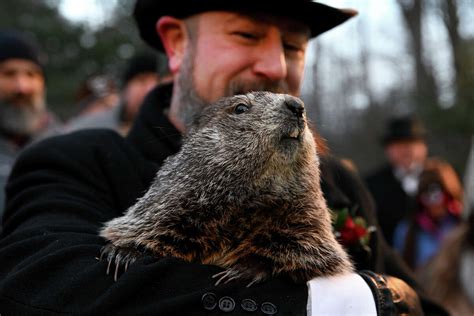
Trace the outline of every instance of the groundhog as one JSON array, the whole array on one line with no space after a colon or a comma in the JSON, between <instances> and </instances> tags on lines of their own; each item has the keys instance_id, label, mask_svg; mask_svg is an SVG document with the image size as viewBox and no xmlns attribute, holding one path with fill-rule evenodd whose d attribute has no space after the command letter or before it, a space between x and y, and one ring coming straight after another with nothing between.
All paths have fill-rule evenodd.
<instances>
[{"instance_id":1,"label":"groundhog","mask_svg":"<svg viewBox=\"0 0 474 316\"><path fill-rule=\"evenodd\" d=\"M308 126L303 103L300 99L288 95L265 92L255 92L226 98L206 107L195 121L177 154L167 158L147 192L123 216L107 222L99 234L108 241L101 254L109 263L106 273L115 264L115 279L120 266L126 268L146 251L157 257L173 256L188 261L221 266L227 270L214 276L218 283L239 279L248 282L247 286L284 273L297 282L305 282L312 278L350 272L353 268L348 256L333 235L330 213L320 187L319 161L313 136Z\"/></svg>"}]
</instances>

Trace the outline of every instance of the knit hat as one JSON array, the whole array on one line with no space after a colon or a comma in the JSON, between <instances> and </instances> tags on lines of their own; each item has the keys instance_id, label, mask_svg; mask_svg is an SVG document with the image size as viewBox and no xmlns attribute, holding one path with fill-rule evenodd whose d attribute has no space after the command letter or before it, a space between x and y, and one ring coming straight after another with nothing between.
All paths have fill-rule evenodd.
<instances>
[{"instance_id":1,"label":"knit hat","mask_svg":"<svg viewBox=\"0 0 474 316\"><path fill-rule=\"evenodd\" d=\"M39 48L34 41L22 34L15 31L0 31L0 63L8 59L23 59L31 61L36 64L42 69L44 65L44 59L40 52Z\"/></svg>"}]
</instances>

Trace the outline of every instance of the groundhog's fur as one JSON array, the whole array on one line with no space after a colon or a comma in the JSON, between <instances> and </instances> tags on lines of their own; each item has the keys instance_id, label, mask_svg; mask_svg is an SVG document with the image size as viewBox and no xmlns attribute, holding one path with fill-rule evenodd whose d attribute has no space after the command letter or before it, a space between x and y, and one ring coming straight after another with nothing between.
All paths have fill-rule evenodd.
<instances>
[{"instance_id":1,"label":"groundhog's fur","mask_svg":"<svg viewBox=\"0 0 474 316\"><path fill-rule=\"evenodd\" d=\"M128 266L144 249L158 257L171 256L191 261L217 265L228 269L219 275L221 281L243 279L254 283L279 274L285 274L300 282L322 275L331 275L352 271L352 266L346 254L333 235L330 214L320 188L319 162L312 133L308 128L303 104L299 99L286 95L263 92L256 92L223 99L207 107L191 129L180 151L166 160L146 194L122 216L106 223L100 234L109 241L102 254L111 264Z\"/></svg>"}]
</instances>

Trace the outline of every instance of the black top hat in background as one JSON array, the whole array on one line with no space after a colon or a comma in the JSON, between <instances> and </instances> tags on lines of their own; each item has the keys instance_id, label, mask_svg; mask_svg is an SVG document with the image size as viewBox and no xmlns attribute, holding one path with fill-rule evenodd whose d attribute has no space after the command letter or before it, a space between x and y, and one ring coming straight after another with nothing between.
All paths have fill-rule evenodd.
<instances>
[{"instance_id":1,"label":"black top hat in background","mask_svg":"<svg viewBox=\"0 0 474 316\"><path fill-rule=\"evenodd\" d=\"M184 18L201 12L222 10L223 11L262 12L293 18L306 24L310 28L312 38L339 25L357 14L356 10L346 9L338 9L308 0L284 0L280 1L268 0L175 0L167 2L156 0L137 0L134 11L134 16L137 23L141 36L149 45L162 51L163 47L155 26L157 21L161 16L168 15L180 18Z\"/></svg>"},{"instance_id":2,"label":"black top hat in background","mask_svg":"<svg viewBox=\"0 0 474 316\"><path fill-rule=\"evenodd\" d=\"M382 139L382 144L386 145L396 141L405 141L420 140L424 141L426 136L426 131L421 121L414 116L410 115L401 117L393 118L388 121L387 128L385 134Z\"/></svg>"},{"instance_id":3,"label":"black top hat in background","mask_svg":"<svg viewBox=\"0 0 474 316\"><path fill-rule=\"evenodd\" d=\"M39 47L33 39L29 38L24 34L16 31L0 31L0 63L8 59L23 59L31 61L37 65L42 69L45 63L45 56L41 54Z\"/></svg>"}]
</instances>

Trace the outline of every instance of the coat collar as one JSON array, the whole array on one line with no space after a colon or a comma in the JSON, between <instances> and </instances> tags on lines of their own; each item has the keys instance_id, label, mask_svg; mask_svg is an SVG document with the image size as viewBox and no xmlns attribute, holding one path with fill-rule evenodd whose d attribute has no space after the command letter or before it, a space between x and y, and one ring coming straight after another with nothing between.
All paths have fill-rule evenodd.
<instances>
[{"instance_id":1,"label":"coat collar","mask_svg":"<svg viewBox=\"0 0 474 316\"><path fill-rule=\"evenodd\" d=\"M127 137L127 141L133 145L146 159L155 161L161 165L162 161L168 156L175 154L180 149L182 138L181 134L168 119L164 112L169 107L172 91L172 84L167 84L158 86L148 94L142 106L138 116L133 125Z\"/></svg>"}]
</instances>

